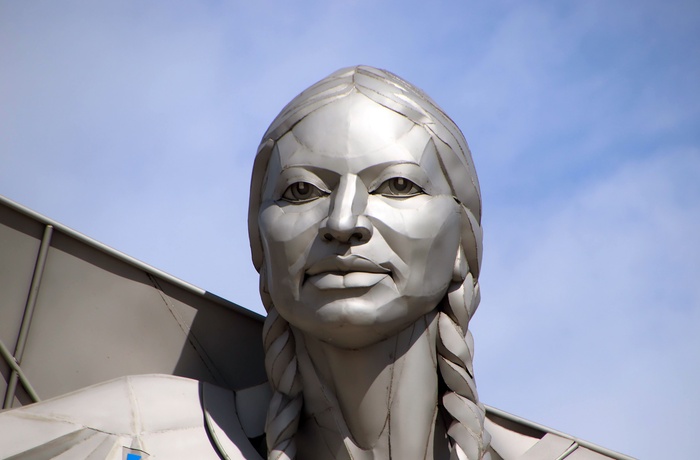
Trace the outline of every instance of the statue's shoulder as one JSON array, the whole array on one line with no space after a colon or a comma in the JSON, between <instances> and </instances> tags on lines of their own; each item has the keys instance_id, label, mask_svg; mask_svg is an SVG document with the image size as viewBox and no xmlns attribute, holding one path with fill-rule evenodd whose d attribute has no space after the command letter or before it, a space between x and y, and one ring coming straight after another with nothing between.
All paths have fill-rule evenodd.
<instances>
[{"instance_id":1,"label":"statue's shoulder","mask_svg":"<svg viewBox=\"0 0 700 460\"><path fill-rule=\"evenodd\" d=\"M246 429L240 423L236 392L186 378L156 374L123 377L89 387L39 403L0 413L0 459L29 453L48 458L64 454L71 458L147 459L152 456L160 458L237 459L261 458L249 442L249 437L255 437L260 425L258 412L264 412L264 408L251 414L249 408L242 407L241 413ZM250 389L240 393L249 395L263 394L260 390Z\"/></svg>"}]
</instances>

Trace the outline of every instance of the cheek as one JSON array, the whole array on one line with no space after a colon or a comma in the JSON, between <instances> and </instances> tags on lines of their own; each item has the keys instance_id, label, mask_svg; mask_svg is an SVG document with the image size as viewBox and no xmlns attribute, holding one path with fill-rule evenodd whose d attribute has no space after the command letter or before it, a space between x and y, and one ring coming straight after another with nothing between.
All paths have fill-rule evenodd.
<instances>
[{"instance_id":1,"label":"cheek","mask_svg":"<svg viewBox=\"0 0 700 460\"><path fill-rule=\"evenodd\" d=\"M441 289L447 287L450 283L461 236L460 231L461 214L457 211L446 216L442 226L438 229L434 238L428 242L426 265L429 269L425 275L426 284L430 284L437 289Z\"/></svg>"},{"instance_id":2,"label":"cheek","mask_svg":"<svg viewBox=\"0 0 700 460\"><path fill-rule=\"evenodd\" d=\"M298 206L280 206L273 202L262 208L259 217L259 226L264 248L265 256L275 277L280 276L288 276L303 269L309 249L318 235L318 225L324 214L321 206L308 206L302 213Z\"/></svg>"},{"instance_id":3,"label":"cheek","mask_svg":"<svg viewBox=\"0 0 700 460\"><path fill-rule=\"evenodd\" d=\"M399 260L401 268L397 281L404 293L410 295L430 296L437 292L442 292L449 282L460 239L460 213L459 206L450 196L425 196L414 199L385 203L378 207L373 223Z\"/></svg>"}]
</instances>

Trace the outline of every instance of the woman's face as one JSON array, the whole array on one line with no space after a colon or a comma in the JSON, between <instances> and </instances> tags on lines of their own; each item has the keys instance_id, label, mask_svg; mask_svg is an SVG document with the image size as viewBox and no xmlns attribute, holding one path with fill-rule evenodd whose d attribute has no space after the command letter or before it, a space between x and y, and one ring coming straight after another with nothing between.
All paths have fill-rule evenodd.
<instances>
[{"instance_id":1,"label":"woman's face","mask_svg":"<svg viewBox=\"0 0 700 460\"><path fill-rule=\"evenodd\" d=\"M258 222L264 250L266 283L277 311L295 327L323 341L347 348L360 348L394 335L434 308L444 295L451 280L454 263L460 241L460 206L452 197L428 132L405 117L381 106L359 94L353 94L331 103L310 114L279 140L271 155L264 185Z\"/></svg>"}]
</instances>

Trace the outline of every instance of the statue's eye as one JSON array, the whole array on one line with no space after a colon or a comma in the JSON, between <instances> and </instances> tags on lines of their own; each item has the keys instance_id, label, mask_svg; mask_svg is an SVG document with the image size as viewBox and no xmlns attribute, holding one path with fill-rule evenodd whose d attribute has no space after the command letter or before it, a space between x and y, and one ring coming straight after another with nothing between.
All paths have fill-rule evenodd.
<instances>
[{"instance_id":1,"label":"statue's eye","mask_svg":"<svg viewBox=\"0 0 700 460\"><path fill-rule=\"evenodd\" d=\"M296 182L288 187L284 192L281 199L294 203L301 203L314 200L324 195L324 193L319 188L307 182Z\"/></svg>"},{"instance_id":2,"label":"statue's eye","mask_svg":"<svg viewBox=\"0 0 700 460\"><path fill-rule=\"evenodd\" d=\"M374 193L390 197L410 197L425 193L423 189L407 178L401 177L395 177L385 181L376 189Z\"/></svg>"}]
</instances>

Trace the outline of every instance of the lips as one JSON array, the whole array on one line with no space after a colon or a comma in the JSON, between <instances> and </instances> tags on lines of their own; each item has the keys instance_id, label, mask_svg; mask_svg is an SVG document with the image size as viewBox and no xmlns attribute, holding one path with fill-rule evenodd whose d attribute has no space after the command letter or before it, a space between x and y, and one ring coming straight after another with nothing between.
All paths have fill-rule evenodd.
<instances>
[{"instance_id":1,"label":"lips","mask_svg":"<svg viewBox=\"0 0 700 460\"><path fill-rule=\"evenodd\" d=\"M323 259L313 264L305 273L309 276L317 275L325 272L341 273L359 272L376 273L390 273L390 270L384 268L372 261L362 256L354 255L346 256L334 256Z\"/></svg>"},{"instance_id":2,"label":"lips","mask_svg":"<svg viewBox=\"0 0 700 460\"><path fill-rule=\"evenodd\" d=\"M322 290L331 289L356 288L367 288L373 286L389 275L391 271L362 256L354 255L346 256L334 256L323 259L313 264L307 269L305 282L309 282L317 288Z\"/></svg>"}]
</instances>

